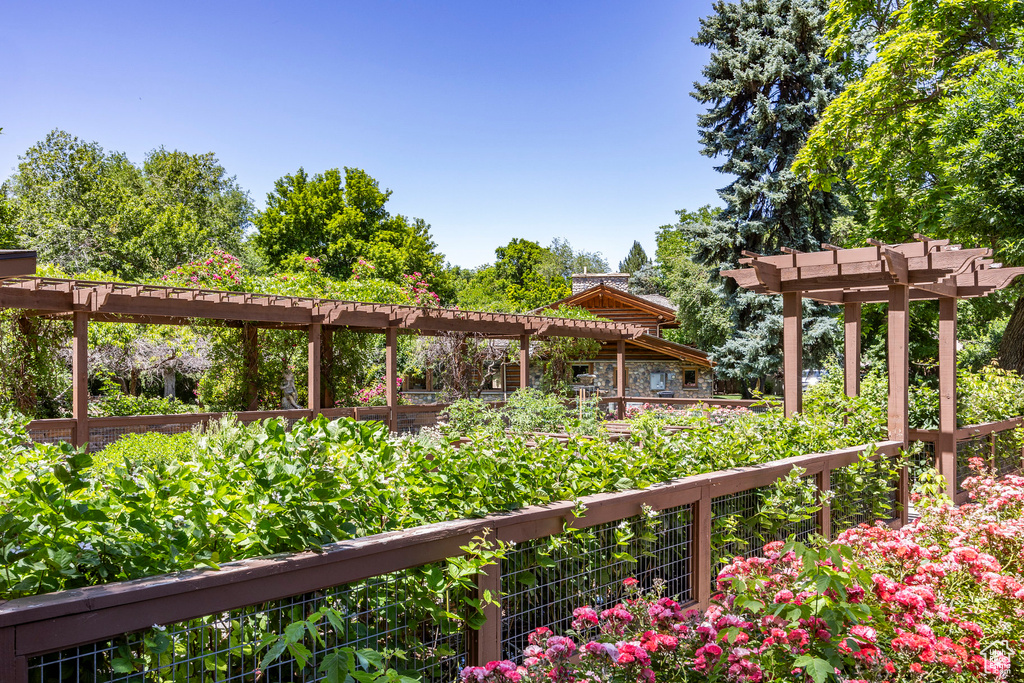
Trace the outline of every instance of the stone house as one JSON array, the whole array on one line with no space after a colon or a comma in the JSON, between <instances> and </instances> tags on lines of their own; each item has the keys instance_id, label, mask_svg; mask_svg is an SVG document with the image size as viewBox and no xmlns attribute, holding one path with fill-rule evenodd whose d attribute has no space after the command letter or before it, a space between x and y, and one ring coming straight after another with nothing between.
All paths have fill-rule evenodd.
<instances>
[{"instance_id":1,"label":"stone house","mask_svg":"<svg viewBox=\"0 0 1024 683\"><path fill-rule=\"evenodd\" d=\"M662 331L679 327L675 308L666 297L655 295L635 295L628 292L629 273L588 273L572 275L572 295L546 306L553 309L568 306L584 308L601 317L646 328L648 332L639 338L626 342L626 397L655 397L669 391L675 398L712 398L714 390L714 366L704 351L664 339ZM614 343L605 343L595 358L573 364L574 375L591 374L596 376L594 384L602 396L615 395L616 348ZM508 385L502 388L508 391L518 387L518 365L510 363L504 378ZM531 366L531 383L539 383L541 368Z\"/></svg>"}]
</instances>

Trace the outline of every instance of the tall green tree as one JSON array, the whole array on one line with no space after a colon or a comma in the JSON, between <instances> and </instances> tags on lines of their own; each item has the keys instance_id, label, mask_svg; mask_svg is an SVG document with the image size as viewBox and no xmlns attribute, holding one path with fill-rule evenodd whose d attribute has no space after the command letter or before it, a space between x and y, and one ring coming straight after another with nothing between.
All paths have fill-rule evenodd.
<instances>
[{"instance_id":1,"label":"tall green tree","mask_svg":"<svg viewBox=\"0 0 1024 683\"><path fill-rule=\"evenodd\" d=\"M548 281L557 278L563 278L567 280L575 273L590 272L594 273L607 272L609 268L607 261L600 252L589 252L585 250L576 250L565 238L554 238L546 249L537 268L539 273Z\"/></svg>"},{"instance_id":2,"label":"tall green tree","mask_svg":"<svg viewBox=\"0 0 1024 683\"><path fill-rule=\"evenodd\" d=\"M571 291L567 277L561 274L567 265L551 269L550 264L562 258L551 254L550 250L532 241L514 237L508 244L496 248L496 262L470 271L458 269L458 304L465 308L481 310L526 311L538 308L569 295ZM545 275L545 263L549 266Z\"/></svg>"},{"instance_id":3,"label":"tall green tree","mask_svg":"<svg viewBox=\"0 0 1024 683\"><path fill-rule=\"evenodd\" d=\"M239 250L251 208L248 197L211 154L194 155L160 148L148 154L141 167L132 163L123 153L106 153L98 143L85 141L57 129L22 155L17 172L3 184L3 208L0 212L0 235L7 233L13 243L38 250L41 262L55 264L68 273L102 270L130 280L157 275L187 258L196 258L218 249Z\"/></svg>"},{"instance_id":4,"label":"tall green tree","mask_svg":"<svg viewBox=\"0 0 1024 683\"><path fill-rule=\"evenodd\" d=\"M843 210L839 195L809 186L789 169L821 111L844 86L841 71L825 58L825 0L743 0L731 2L717 1L712 15L701 20L701 29L693 42L712 49L711 59L703 70L703 80L695 84L694 98L709 107L698 119L703 155L724 160L717 170L735 178L719 193L726 206L712 221L685 223L681 237L691 245L696 262L712 267L736 264L743 250L772 254L782 247L813 251L829 238L830 223ZM781 329L781 321L765 321L766 316L778 316L776 301L766 306L738 295L731 283L726 284L737 334L715 353L721 373L744 379L767 370L778 359L779 335L754 333L755 328ZM750 354L766 360L756 368L734 360ZM808 311L805 329L816 329L815 311ZM828 334L807 339L832 344Z\"/></svg>"},{"instance_id":5,"label":"tall green tree","mask_svg":"<svg viewBox=\"0 0 1024 683\"><path fill-rule=\"evenodd\" d=\"M302 168L277 180L273 192L268 193L266 209L256 214L254 221L259 231L252 238L272 268L284 269L304 256L319 257L326 275L346 279L360 258L374 264L378 277L396 282L404 275L415 272L433 275L441 270L443 259L430 235L430 226L422 220L388 213L386 204L392 193L388 190L381 190L377 181L360 169L346 167L344 171L333 169L310 176Z\"/></svg>"},{"instance_id":6,"label":"tall green tree","mask_svg":"<svg viewBox=\"0 0 1024 683\"><path fill-rule=\"evenodd\" d=\"M651 261L639 241L635 241L627 254L624 260L619 263L618 271L624 273L628 273L632 274L651 264Z\"/></svg>"},{"instance_id":7,"label":"tall green tree","mask_svg":"<svg viewBox=\"0 0 1024 683\"><path fill-rule=\"evenodd\" d=\"M946 2L941 0L834 2L827 17L830 54L856 76L845 91L828 106L793 167L820 188L848 175L866 200L870 220L864 232L891 242L907 241L915 231L945 237L970 245L992 246L998 259L1009 265L1024 264L1024 166L1020 142L1024 124L1020 104L1024 91L1024 5L1016 0L987 0L983 2ZM1013 306L1000 346L1000 364L1024 373L1024 295Z\"/></svg>"}]
</instances>

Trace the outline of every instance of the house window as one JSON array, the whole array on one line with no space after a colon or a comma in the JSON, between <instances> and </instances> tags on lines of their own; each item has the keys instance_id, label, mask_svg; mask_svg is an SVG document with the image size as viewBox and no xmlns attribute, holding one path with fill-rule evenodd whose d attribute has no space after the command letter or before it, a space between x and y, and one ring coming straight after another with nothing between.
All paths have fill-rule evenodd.
<instances>
[{"instance_id":1,"label":"house window","mask_svg":"<svg viewBox=\"0 0 1024 683\"><path fill-rule=\"evenodd\" d=\"M696 370L684 370L684 380L683 384L688 387L692 387L697 385L697 375Z\"/></svg>"},{"instance_id":2,"label":"house window","mask_svg":"<svg viewBox=\"0 0 1024 683\"><path fill-rule=\"evenodd\" d=\"M591 364L574 364L572 367L572 375L574 382L578 376L582 374L593 374Z\"/></svg>"}]
</instances>

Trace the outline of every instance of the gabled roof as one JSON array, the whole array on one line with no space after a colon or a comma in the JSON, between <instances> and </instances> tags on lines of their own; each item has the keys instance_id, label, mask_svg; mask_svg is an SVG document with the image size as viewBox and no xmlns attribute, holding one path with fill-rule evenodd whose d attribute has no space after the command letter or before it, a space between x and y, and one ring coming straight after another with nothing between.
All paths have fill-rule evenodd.
<instances>
[{"instance_id":1,"label":"gabled roof","mask_svg":"<svg viewBox=\"0 0 1024 683\"><path fill-rule=\"evenodd\" d=\"M627 340L626 344L632 344L705 367L712 367L716 364L709 359L707 353L696 348L674 342L648 334L644 334L634 339Z\"/></svg>"},{"instance_id":2,"label":"gabled roof","mask_svg":"<svg viewBox=\"0 0 1024 683\"><path fill-rule=\"evenodd\" d=\"M588 309L587 302L598 297L603 297L619 302L625 307L637 309L661 319L661 327L671 327L678 326L675 310L660 302L637 296L604 284L600 284L552 303L543 308L556 309L562 306L576 306Z\"/></svg>"}]
</instances>

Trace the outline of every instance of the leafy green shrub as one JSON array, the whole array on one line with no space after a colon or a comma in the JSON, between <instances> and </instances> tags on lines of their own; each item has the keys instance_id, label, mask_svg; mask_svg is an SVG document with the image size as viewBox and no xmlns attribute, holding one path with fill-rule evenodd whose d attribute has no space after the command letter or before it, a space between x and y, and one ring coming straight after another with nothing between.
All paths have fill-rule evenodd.
<instances>
[{"instance_id":1,"label":"leafy green shrub","mask_svg":"<svg viewBox=\"0 0 1024 683\"><path fill-rule=\"evenodd\" d=\"M1024 379L1017 374L989 364L976 372L961 368L957 376L957 405L958 427L1001 420L1024 415ZM805 393L804 404L805 412L812 413L822 409L831 410L844 408L852 415L861 414L885 423L888 398L888 377L881 369L873 369L862 379L860 396L852 399L844 395L842 369L832 366L820 382ZM909 390L909 426L916 429L934 429L938 427L939 392L927 385L912 385Z\"/></svg>"},{"instance_id":2,"label":"leafy green shrub","mask_svg":"<svg viewBox=\"0 0 1024 683\"><path fill-rule=\"evenodd\" d=\"M445 419L442 428L447 436L452 439L480 432L495 432L507 428L517 434L536 432L559 433L566 432L583 435L596 435L599 431L601 416L598 398L593 398L578 402L566 401L563 397L531 388L514 391L504 406L498 408L480 399L462 399L454 402L442 412Z\"/></svg>"}]
</instances>

